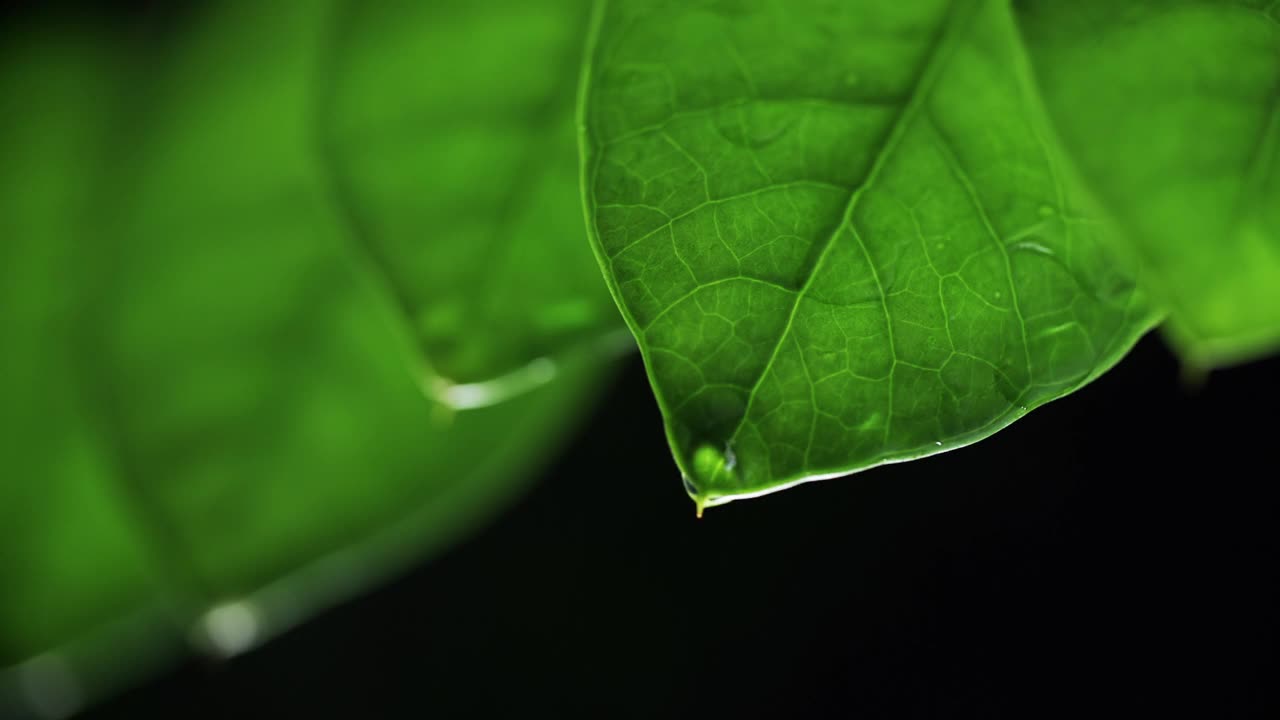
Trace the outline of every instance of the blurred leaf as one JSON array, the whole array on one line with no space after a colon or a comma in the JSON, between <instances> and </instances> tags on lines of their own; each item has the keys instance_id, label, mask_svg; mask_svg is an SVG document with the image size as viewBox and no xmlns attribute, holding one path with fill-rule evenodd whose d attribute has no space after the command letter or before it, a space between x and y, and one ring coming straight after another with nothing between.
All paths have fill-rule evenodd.
<instances>
[{"instance_id":1,"label":"blurred leaf","mask_svg":"<svg viewBox=\"0 0 1280 720\"><path fill-rule=\"evenodd\" d=\"M1134 286L1132 269L1106 251L1108 232L1085 207L1049 135L1011 16L1002 2L822 3L726 3L707 5L621 0L605 4L587 72L582 114L587 210L606 275L640 343L679 466L700 507L890 462L942 452L986 437L1037 406L1070 392L1109 368L1154 321Z\"/></svg>"},{"instance_id":2,"label":"blurred leaf","mask_svg":"<svg viewBox=\"0 0 1280 720\"><path fill-rule=\"evenodd\" d=\"M337 12L326 3L219 3L181 12L153 31L50 21L7 33L0 68L0 336L5 337L0 408L0 666L39 656L0 676L0 694L17 691L52 715L193 641L215 654L237 653L404 562L456 539L513 497L600 387L618 320L582 237L571 116L576 61L586 12L577 3L510 3L510 12L444 9L433 4L359 4Z\"/></svg>"},{"instance_id":3,"label":"blurred leaf","mask_svg":"<svg viewBox=\"0 0 1280 720\"><path fill-rule=\"evenodd\" d=\"M588 11L586 2L508 1L497 3L350 3L335 25L332 78L323 90L330 126L325 143L353 219L398 289L435 369L449 378L468 382L487 378L622 325L591 254L581 247L583 219L565 208L580 206L576 139L565 116L575 99ZM429 252L422 251L424 232L434 236ZM443 65L449 72L424 71Z\"/></svg>"},{"instance_id":4,"label":"blurred leaf","mask_svg":"<svg viewBox=\"0 0 1280 720\"><path fill-rule=\"evenodd\" d=\"M1146 276L1157 296L1169 306L1168 335L1193 364L1212 365L1256 358L1280 345L1280 5L1270 1L1201 0L1190 2L1083 0L1025 0L1018 4L1018 15L1045 101L1059 134L1094 192L1131 238L1149 269Z\"/></svg>"}]
</instances>

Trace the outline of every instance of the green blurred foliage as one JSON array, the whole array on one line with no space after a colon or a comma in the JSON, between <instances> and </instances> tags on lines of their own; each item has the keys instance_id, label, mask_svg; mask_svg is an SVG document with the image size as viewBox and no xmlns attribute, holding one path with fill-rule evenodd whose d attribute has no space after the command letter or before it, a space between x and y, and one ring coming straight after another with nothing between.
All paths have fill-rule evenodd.
<instances>
[{"instance_id":1,"label":"green blurred foliage","mask_svg":"<svg viewBox=\"0 0 1280 720\"><path fill-rule=\"evenodd\" d=\"M1197 0L1190 2L1087 0L1025 0L1018 4L1018 17L1046 105L1063 142L1098 199L1139 252L1146 268L1144 280L1168 309L1167 335L1188 362L1205 368L1262 357L1280 344L1280 4L1270 0Z\"/></svg>"},{"instance_id":2,"label":"green blurred foliage","mask_svg":"<svg viewBox=\"0 0 1280 720\"><path fill-rule=\"evenodd\" d=\"M585 240L577 191L572 106L584 8L579 4L510 2L506 12L441 3L206 3L136 27L38 18L7 29L0 50L0 333L4 338L0 414L0 666L25 661L0 682L57 712L193 642L213 653L237 652L414 558L445 546L509 501L581 413L619 347L616 314Z\"/></svg>"}]
</instances>

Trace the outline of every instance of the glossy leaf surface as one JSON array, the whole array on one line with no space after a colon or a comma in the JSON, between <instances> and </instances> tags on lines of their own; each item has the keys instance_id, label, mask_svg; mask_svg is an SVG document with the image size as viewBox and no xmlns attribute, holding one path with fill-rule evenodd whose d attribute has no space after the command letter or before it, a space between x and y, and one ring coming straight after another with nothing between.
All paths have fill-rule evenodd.
<instances>
[{"instance_id":1,"label":"glossy leaf surface","mask_svg":"<svg viewBox=\"0 0 1280 720\"><path fill-rule=\"evenodd\" d=\"M596 249L613 291L641 345L678 463L700 507L960 446L997 431L1031 408L1068 393L1112 365L1153 322L1127 264L1107 251L1109 230L1089 209L1055 146L1008 7L1000 2L828 3L658 3L621 0L602 4L585 71L581 112L585 203Z\"/></svg>"}]
</instances>

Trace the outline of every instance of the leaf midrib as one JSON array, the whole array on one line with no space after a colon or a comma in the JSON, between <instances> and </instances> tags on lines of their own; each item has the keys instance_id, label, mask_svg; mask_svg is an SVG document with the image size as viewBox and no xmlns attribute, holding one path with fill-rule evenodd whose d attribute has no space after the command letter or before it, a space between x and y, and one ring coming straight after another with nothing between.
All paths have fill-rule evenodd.
<instances>
[{"instance_id":1,"label":"leaf midrib","mask_svg":"<svg viewBox=\"0 0 1280 720\"><path fill-rule=\"evenodd\" d=\"M890 351L894 358L889 377L889 415L886 419L886 438L890 429L893 404L893 375L897 362L892 329L892 320L888 309L885 289L865 244L854 226L853 215L863 194L876 180L924 103L928 98L945 62L972 16L976 4L970 0L960 0L951 4L936 42L929 51L925 66L919 74L912 93L891 126L884 143L878 151L866 178L852 191L843 211L841 220L828 236L801 289L796 293L786 321L775 342L769 358L751 387L743 414L730 436L730 443L736 441L744 428L761 386L771 370L793 326L799 307L811 289L838 236L848 227L865 257L880 295L880 303L885 316Z\"/></svg>"}]
</instances>

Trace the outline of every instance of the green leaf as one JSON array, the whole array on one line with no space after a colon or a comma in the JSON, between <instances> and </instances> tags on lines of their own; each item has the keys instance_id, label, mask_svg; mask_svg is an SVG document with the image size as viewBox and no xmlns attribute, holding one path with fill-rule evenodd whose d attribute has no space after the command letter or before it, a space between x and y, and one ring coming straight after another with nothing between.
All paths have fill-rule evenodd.
<instances>
[{"instance_id":1,"label":"green leaf","mask_svg":"<svg viewBox=\"0 0 1280 720\"><path fill-rule=\"evenodd\" d=\"M1256 358L1280 345L1280 6L1268 0L1253 2L1218 0L1183 2L1086 0L1070 2L1043 0L1018 3L1018 17L1053 124L1092 189L1132 240L1149 269L1145 279L1170 311L1167 333L1190 362L1208 366Z\"/></svg>"},{"instance_id":2,"label":"green leaf","mask_svg":"<svg viewBox=\"0 0 1280 720\"><path fill-rule=\"evenodd\" d=\"M620 323L582 235L572 124L574 73L562 80L566 56L579 57L585 7L551 0L513 3L509 14L355 2L339 16L326 4L216 3L176 14L162 32L53 22L15 29L0 40L0 190L0 334L5 338L0 387L0 666L25 661L0 676L0 715L11 692L55 712L182 649L189 641L221 655L239 651L413 559L444 548L513 499L602 385ZM472 63L475 38L491 39L483 63ZM519 88L498 102L492 96L508 82Z\"/></svg>"},{"instance_id":3,"label":"green leaf","mask_svg":"<svg viewBox=\"0 0 1280 720\"><path fill-rule=\"evenodd\" d=\"M1092 214L1051 139L1012 19L1002 2L820 3L615 1L601 6L584 75L581 112L585 204L595 249L617 300L639 341L678 465L700 507L965 445L999 430L1030 409L1072 391L1112 365L1153 322L1125 261L1107 252L1109 229Z\"/></svg>"}]
</instances>

